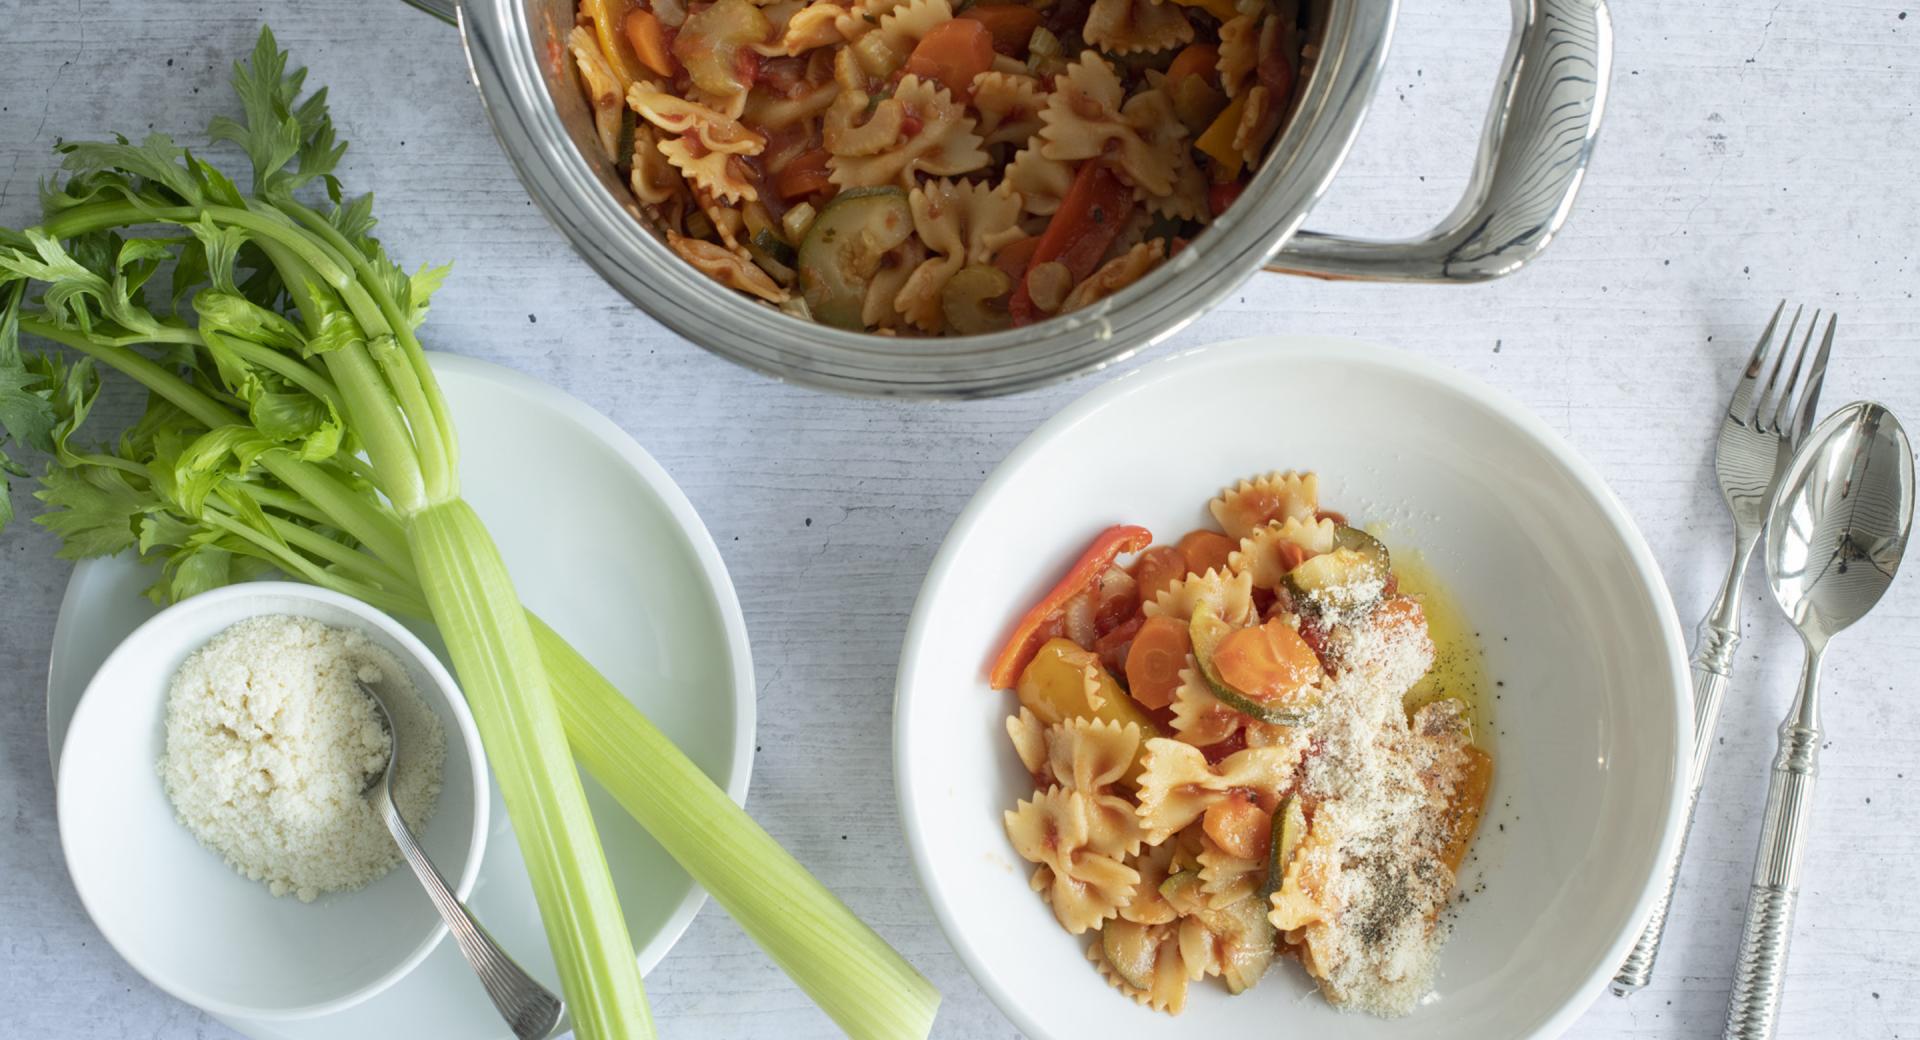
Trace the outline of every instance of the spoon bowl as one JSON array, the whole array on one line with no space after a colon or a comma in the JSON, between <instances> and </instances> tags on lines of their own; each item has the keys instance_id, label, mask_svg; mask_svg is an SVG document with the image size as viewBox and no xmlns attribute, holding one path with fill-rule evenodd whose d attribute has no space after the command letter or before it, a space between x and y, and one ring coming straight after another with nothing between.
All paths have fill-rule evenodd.
<instances>
[{"instance_id":1,"label":"spoon bowl","mask_svg":"<svg viewBox=\"0 0 1920 1040\"><path fill-rule=\"evenodd\" d=\"M1891 584L1907 542L1916 491L1912 447L1899 421L1882 405L1859 401L1835 412L1816 429L1784 477L1766 529L1766 567L1773 596L1803 637L1821 644L1868 612Z\"/></svg>"}]
</instances>

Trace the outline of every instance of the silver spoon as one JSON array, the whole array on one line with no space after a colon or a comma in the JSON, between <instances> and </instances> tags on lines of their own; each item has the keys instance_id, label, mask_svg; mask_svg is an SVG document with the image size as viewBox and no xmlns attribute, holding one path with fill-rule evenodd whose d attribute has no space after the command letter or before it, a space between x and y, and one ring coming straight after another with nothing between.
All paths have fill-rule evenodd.
<instances>
[{"instance_id":1,"label":"silver spoon","mask_svg":"<svg viewBox=\"0 0 1920 1040\"><path fill-rule=\"evenodd\" d=\"M364 793L371 798L406 860L446 924L455 943L480 980L491 1001L509 1025L518 1040L539 1040L554 1032L564 1014L563 1000L526 973L492 938L455 895L417 841L392 797L391 780L401 753L400 740L384 700L371 684L356 681L356 685L375 704L380 722L390 738L389 755L384 768L367 783Z\"/></svg>"},{"instance_id":2,"label":"silver spoon","mask_svg":"<svg viewBox=\"0 0 1920 1040\"><path fill-rule=\"evenodd\" d=\"M1781 480L1766 529L1766 565L1773 596L1803 638L1806 654L1799 691L1780 731L1724 1036L1729 1040L1758 1040L1772 1036L1780 1002L1821 739L1817 688L1824 652L1831 637L1861 618L1877 603L1893 579L1908 541L1915 494L1914 460L1909 440L1895 417L1879 404L1856 402L1837 411L1812 432Z\"/></svg>"}]
</instances>

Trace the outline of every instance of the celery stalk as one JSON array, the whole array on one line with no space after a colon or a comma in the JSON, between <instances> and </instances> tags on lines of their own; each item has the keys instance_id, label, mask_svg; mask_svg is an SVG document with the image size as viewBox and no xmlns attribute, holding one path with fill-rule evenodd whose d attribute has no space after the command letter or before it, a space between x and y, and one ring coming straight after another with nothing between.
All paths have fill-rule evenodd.
<instances>
[{"instance_id":1,"label":"celery stalk","mask_svg":"<svg viewBox=\"0 0 1920 1040\"><path fill-rule=\"evenodd\" d=\"M940 1000L938 991L760 827L568 643L537 617L531 624L573 752L594 778L644 827L822 1009L854 1040L916 1040L928 1035Z\"/></svg>"},{"instance_id":2,"label":"celery stalk","mask_svg":"<svg viewBox=\"0 0 1920 1040\"><path fill-rule=\"evenodd\" d=\"M504 801L511 809L515 831L537 898L578 1036L608 1038L652 1035L652 1025L622 913L532 633L496 547L478 517L462 499L426 507L405 522L428 605L451 654Z\"/></svg>"}]
</instances>

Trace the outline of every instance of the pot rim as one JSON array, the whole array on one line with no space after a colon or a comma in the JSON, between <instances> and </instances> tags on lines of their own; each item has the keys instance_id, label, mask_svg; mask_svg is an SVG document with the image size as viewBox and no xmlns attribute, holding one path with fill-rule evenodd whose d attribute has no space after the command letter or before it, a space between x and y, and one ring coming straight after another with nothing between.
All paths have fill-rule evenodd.
<instances>
[{"instance_id":1,"label":"pot rim","mask_svg":"<svg viewBox=\"0 0 1920 1040\"><path fill-rule=\"evenodd\" d=\"M1098 370L1168 338L1240 286L1294 234L1325 190L1356 137L1383 68L1399 1L1332 0L1316 63L1285 127L1241 199L1187 246L1133 286L1082 310L1017 329L976 336L900 337L849 331L793 317L722 286L680 259L649 227L610 165L579 145L573 129L591 135L562 30L571 25L571 0L546 0L569 7L569 19L556 22L548 5L538 27L531 23L533 0L467 0L459 10L469 67L495 134L530 196L598 275L672 331L716 354L786 382L852 395L966 399L1012 393ZM572 129L561 106L575 105Z\"/></svg>"}]
</instances>

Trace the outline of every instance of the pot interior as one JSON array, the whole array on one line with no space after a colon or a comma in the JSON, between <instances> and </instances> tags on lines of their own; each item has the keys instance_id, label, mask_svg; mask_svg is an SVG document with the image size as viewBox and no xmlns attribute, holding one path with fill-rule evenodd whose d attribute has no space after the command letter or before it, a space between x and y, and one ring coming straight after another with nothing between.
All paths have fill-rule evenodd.
<instances>
[{"instance_id":1,"label":"pot interior","mask_svg":"<svg viewBox=\"0 0 1920 1040\"><path fill-rule=\"evenodd\" d=\"M967 336L917 337L845 330L791 316L701 275L666 246L663 226L638 203L599 143L592 113L566 39L576 20L576 0L475 0L465 12L469 52L490 116L530 192L593 267L633 302L693 342L738 362L790 381L853 394L964 398L1016 391L1108 365L1172 334L1248 278L1299 225L1345 153L1372 92L1395 7L1349 0L1311 0L1307 46L1314 55L1296 84L1288 118L1240 199L1174 256L1127 289L1081 310L1004 332Z\"/></svg>"}]
</instances>

